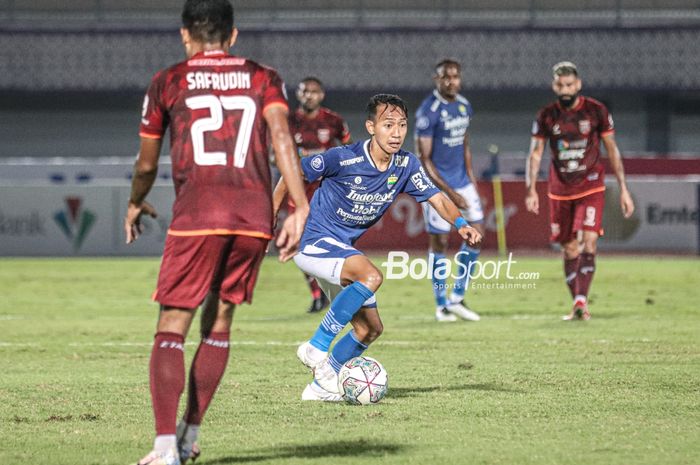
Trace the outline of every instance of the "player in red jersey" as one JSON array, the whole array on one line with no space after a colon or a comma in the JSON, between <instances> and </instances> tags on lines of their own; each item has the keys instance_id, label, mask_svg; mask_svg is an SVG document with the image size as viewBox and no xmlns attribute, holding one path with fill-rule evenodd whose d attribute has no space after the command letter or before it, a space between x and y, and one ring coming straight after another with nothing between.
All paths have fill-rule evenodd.
<instances>
[{"instance_id":1,"label":"player in red jersey","mask_svg":"<svg viewBox=\"0 0 700 465\"><path fill-rule=\"evenodd\" d=\"M322 82L317 77L307 77L299 82L296 95L300 105L298 109L290 115L289 122L291 132L297 145L300 157L304 157L324 152L337 145L350 144L351 136L347 125L340 115L322 106L325 94ZM323 293L314 278L305 274L312 296L312 301L307 313L314 313L322 310L330 303ZM320 182L306 184L307 199L310 201Z\"/></svg>"},{"instance_id":2,"label":"player in red jersey","mask_svg":"<svg viewBox=\"0 0 700 465\"><path fill-rule=\"evenodd\" d=\"M288 217L278 239L282 260L290 259L299 241L309 209L288 124L288 109L283 82L274 70L247 59L230 55L227 51L235 42L238 32L233 26L233 9L228 0L187 0L183 8L181 36L188 59L155 74L144 101L140 130L141 139L124 226L127 244L136 239L141 231L140 218L143 214L155 216L155 209L144 200L155 179L163 135L169 125L173 180L176 197L154 298L161 306L150 362L150 386L157 434L153 451L140 461L140 465L177 465L199 455L196 441L201 421L223 375L229 355L229 335L235 305L251 301L258 270L272 232L271 182L268 161L268 132L281 171L297 205L296 212ZM197 308L202 303L202 338L190 369L187 407L179 425L176 418L179 400L185 384L184 342Z\"/></svg>"},{"instance_id":3,"label":"player in red jersey","mask_svg":"<svg viewBox=\"0 0 700 465\"><path fill-rule=\"evenodd\" d=\"M525 201L527 210L536 214L540 211L536 185L537 177L546 140L549 140L552 159L549 171L548 193L550 210L551 241L561 243L563 250L566 281L574 301L572 312L565 316L565 320L590 319L587 299L594 272L597 240L602 233L602 219L604 203L604 168L600 160L600 141L604 146L621 191L620 203L624 217L629 218L634 210L634 204L626 183L621 155L614 138L614 127L612 118L603 104L591 98L580 95L582 83L575 65L570 62L560 62L553 67L554 80L552 86L558 100L540 109L533 127L526 182L528 191Z\"/></svg>"}]
</instances>

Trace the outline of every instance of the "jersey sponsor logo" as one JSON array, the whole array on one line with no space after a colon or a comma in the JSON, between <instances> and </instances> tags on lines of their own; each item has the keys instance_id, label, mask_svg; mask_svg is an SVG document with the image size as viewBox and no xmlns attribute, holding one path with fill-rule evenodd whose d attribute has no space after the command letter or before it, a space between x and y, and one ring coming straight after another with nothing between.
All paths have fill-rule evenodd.
<instances>
[{"instance_id":1,"label":"jersey sponsor logo","mask_svg":"<svg viewBox=\"0 0 700 465\"><path fill-rule=\"evenodd\" d=\"M469 125L470 118L467 116L460 116L460 117L445 119L443 120L444 128L445 130L462 129L466 129Z\"/></svg>"},{"instance_id":2,"label":"jersey sponsor logo","mask_svg":"<svg viewBox=\"0 0 700 465\"><path fill-rule=\"evenodd\" d=\"M560 125L559 124L555 124L552 129L552 134L555 135L560 135L561 133Z\"/></svg>"},{"instance_id":3,"label":"jersey sponsor logo","mask_svg":"<svg viewBox=\"0 0 700 465\"><path fill-rule=\"evenodd\" d=\"M355 184L361 184L362 182L362 178L360 176L356 176L354 180Z\"/></svg>"},{"instance_id":4,"label":"jersey sponsor logo","mask_svg":"<svg viewBox=\"0 0 700 465\"><path fill-rule=\"evenodd\" d=\"M590 132L591 128L591 124L590 120L580 120L578 123L580 133L583 135L588 135Z\"/></svg>"},{"instance_id":5,"label":"jersey sponsor logo","mask_svg":"<svg viewBox=\"0 0 700 465\"><path fill-rule=\"evenodd\" d=\"M324 169L324 160L322 156L318 155L310 162L311 166L315 171L322 172Z\"/></svg>"},{"instance_id":6,"label":"jersey sponsor logo","mask_svg":"<svg viewBox=\"0 0 700 465\"><path fill-rule=\"evenodd\" d=\"M330 130L328 129L318 129L317 132L317 136L319 141L324 144L330 141Z\"/></svg>"},{"instance_id":7,"label":"jersey sponsor logo","mask_svg":"<svg viewBox=\"0 0 700 465\"><path fill-rule=\"evenodd\" d=\"M210 89L224 91L236 89L251 89L251 80L250 73L240 71L220 73L198 71L196 72L190 72L186 74L186 78L189 90L200 89Z\"/></svg>"},{"instance_id":8,"label":"jersey sponsor logo","mask_svg":"<svg viewBox=\"0 0 700 465\"><path fill-rule=\"evenodd\" d=\"M416 128L419 130L423 130L428 128L430 124L430 119L426 116L420 116L416 121Z\"/></svg>"},{"instance_id":9,"label":"jersey sponsor logo","mask_svg":"<svg viewBox=\"0 0 700 465\"><path fill-rule=\"evenodd\" d=\"M360 157L356 157L340 161L339 164L341 166L349 166L363 161L365 157L361 156L358 156Z\"/></svg>"},{"instance_id":10,"label":"jersey sponsor logo","mask_svg":"<svg viewBox=\"0 0 700 465\"><path fill-rule=\"evenodd\" d=\"M420 173L416 173L411 176L411 180L414 185L416 189L422 192L428 189L429 185L425 182L425 179L423 175L419 172Z\"/></svg>"},{"instance_id":11,"label":"jersey sponsor logo","mask_svg":"<svg viewBox=\"0 0 700 465\"><path fill-rule=\"evenodd\" d=\"M395 194L395 191L392 191L384 193L359 193L353 189L345 196L349 199L355 202L366 203L384 203L391 202Z\"/></svg>"},{"instance_id":12,"label":"jersey sponsor logo","mask_svg":"<svg viewBox=\"0 0 700 465\"><path fill-rule=\"evenodd\" d=\"M408 166L409 158L408 156L400 155L395 155L394 162L395 166L398 167L406 167Z\"/></svg>"}]
</instances>

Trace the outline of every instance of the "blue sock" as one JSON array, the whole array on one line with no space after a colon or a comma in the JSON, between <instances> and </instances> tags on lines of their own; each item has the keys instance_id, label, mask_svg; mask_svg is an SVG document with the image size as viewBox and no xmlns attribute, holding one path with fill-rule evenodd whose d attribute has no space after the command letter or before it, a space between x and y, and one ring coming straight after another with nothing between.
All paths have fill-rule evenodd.
<instances>
[{"instance_id":1,"label":"blue sock","mask_svg":"<svg viewBox=\"0 0 700 465\"><path fill-rule=\"evenodd\" d=\"M445 307L447 303L446 275L445 271L446 264L439 260L445 260L445 255L441 253L437 253L431 252L429 255L429 260L431 255L433 260L432 283L437 307Z\"/></svg>"},{"instance_id":2,"label":"blue sock","mask_svg":"<svg viewBox=\"0 0 700 465\"><path fill-rule=\"evenodd\" d=\"M473 271L474 266L473 263L477 261L481 250L468 247L464 242L456 256L457 262L464 266L458 266L456 273L458 276L455 280L454 290L452 294L455 300L462 300L468 287L470 275L469 270L471 265Z\"/></svg>"},{"instance_id":3,"label":"blue sock","mask_svg":"<svg viewBox=\"0 0 700 465\"><path fill-rule=\"evenodd\" d=\"M350 331L336 343L329 358L329 362L336 372L339 372L343 364L349 360L362 354L367 349L367 345L357 340L354 331Z\"/></svg>"},{"instance_id":4,"label":"blue sock","mask_svg":"<svg viewBox=\"0 0 700 465\"><path fill-rule=\"evenodd\" d=\"M328 351L330 345L333 340L343 329L361 307L363 303L374 295L372 291L359 282L355 282L342 290L335 298L332 302L330 308L321 322L310 342L312 346L323 351Z\"/></svg>"}]
</instances>

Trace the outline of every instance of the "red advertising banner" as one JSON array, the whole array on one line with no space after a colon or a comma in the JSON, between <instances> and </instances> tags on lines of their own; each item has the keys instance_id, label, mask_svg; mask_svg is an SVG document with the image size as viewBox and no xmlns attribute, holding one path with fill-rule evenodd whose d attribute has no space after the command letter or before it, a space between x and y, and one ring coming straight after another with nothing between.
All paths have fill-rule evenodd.
<instances>
[{"instance_id":1,"label":"red advertising banner","mask_svg":"<svg viewBox=\"0 0 700 465\"><path fill-rule=\"evenodd\" d=\"M391 249L412 250L427 249L429 237L425 230L421 205L415 202L411 197L401 194L379 223L374 226L358 241L357 246L360 250L387 250ZM536 215L527 212L524 205L525 189L524 182L502 182L507 246L512 249L523 248L545 248L549 246L549 225L546 192L546 182L538 182L538 189L540 200L540 214ZM493 202L493 184L487 181L479 181L478 188L485 214L484 222L487 233L483 244L486 249L497 249L495 213ZM453 248L459 246L460 242L458 234L453 230L450 236L450 243Z\"/></svg>"}]
</instances>

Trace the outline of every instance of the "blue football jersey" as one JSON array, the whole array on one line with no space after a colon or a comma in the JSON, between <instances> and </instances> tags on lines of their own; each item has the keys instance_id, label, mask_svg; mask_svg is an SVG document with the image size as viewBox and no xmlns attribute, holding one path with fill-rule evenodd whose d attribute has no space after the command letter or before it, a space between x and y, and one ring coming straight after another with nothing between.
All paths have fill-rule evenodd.
<instances>
[{"instance_id":1,"label":"blue football jersey","mask_svg":"<svg viewBox=\"0 0 700 465\"><path fill-rule=\"evenodd\" d=\"M305 178L310 182L323 178L310 203L310 212L301 242L302 247L325 237L331 237L343 243L351 245L370 227L379 220L399 194L404 192L412 196L420 203L440 192L428 177L416 156L409 152L402 150L394 154L387 170L382 172L377 169L369 153L369 139L346 146L333 148L321 154L300 159Z\"/></svg>"},{"instance_id":2,"label":"blue football jersey","mask_svg":"<svg viewBox=\"0 0 700 465\"><path fill-rule=\"evenodd\" d=\"M472 106L465 97L458 95L453 102L446 101L436 90L423 101L416 113L415 135L431 137L433 141L432 148L432 160L441 176L451 188L460 188L469 184L471 179L467 176L464 155L464 136L469 126L473 111Z\"/></svg>"}]
</instances>

